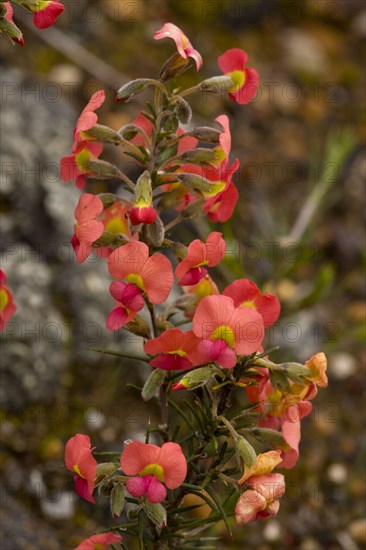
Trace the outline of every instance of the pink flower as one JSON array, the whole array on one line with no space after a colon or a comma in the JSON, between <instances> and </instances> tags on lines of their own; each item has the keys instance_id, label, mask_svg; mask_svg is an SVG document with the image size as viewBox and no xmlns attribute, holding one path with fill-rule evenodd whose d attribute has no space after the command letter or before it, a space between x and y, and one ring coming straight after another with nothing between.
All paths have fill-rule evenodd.
<instances>
[{"instance_id":1,"label":"pink flower","mask_svg":"<svg viewBox=\"0 0 366 550\"><path fill-rule=\"evenodd\" d=\"M110 532L106 533L95 535L81 542L74 550L107 550L109 545L121 542L123 538L119 535Z\"/></svg>"},{"instance_id":2,"label":"pink flower","mask_svg":"<svg viewBox=\"0 0 366 550\"><path fill-rule=\"evenodd\" d=\"M328 385L328 379L326 374L327 366L327 358L323 352L319 352L312 356L309 360L305 362L305 366L311 370L311 375L306 379L314 383L318 386L325 389Z\"/></svg>"},{"instance_id":3,"label":"pink flower","mask_svg":"<svg viewBox=\"0 0 366 550\"><path fill-rule=\"evenodd\" d=\"M153 224L157 217L157 213L152 204L152 199L147 199L141 198L137 201L136 201L130 212L129 217L132 225L147 224Z\"/></svg>"},{"instance_id":4,"label":"pink flower","mask_svg":"<svg viewBox=\"0 0 366 550\"><path fill-rule=\"evenodd\" d=\"M225 242L222 238L222 234L218 232L212 232L204 243L198 239L194 240L188 247L187 256L177 265L175 272L175 276L179 281L179 285L195 285L208 273L204 266L213 267L219 264L224 258L226 251L226 246Z\"/></svg>"},{"instance_id":5,"label":"pink flower","mask_svg":"<svg viewBox=\"0 0 366 550\"><path fill-rule=\"evenodd\" d=\"M53 25L64 9L64 5L57 0L42 0L37 2L35 7L30 9L34 14L33 19L34 25L40 29L44 29L49 27Z\"/></svg>"},{"instance_id":6,"label":"pink flower","mask_svg":"<svg viewBox=\"0 0 366 550\"><path fill-rule=\"evenodd\" d=\"M227 115L219 115L215 120L222 126L223 130L219 138L219 142L222 149L225 155L225 159L229 157L231 150L231 136L229 123L229 119Z\"/></svg>"},{"instance_id":7,"label":"pink flower","mask_svg":"<svg viewBox=\"0 0 366 550\"><path fill-rule=\"evenodd\" d=\"M75 251L77 262L80 263L84 262L89 256L92 250L92 243L93 243L100 238L104 231L104 224L96 219L103 211L103 203L97 196L86 193L80 197L78 204L75 210L75 217L78 223L74 226L75 232L71 240L71 243Z\"/></svg>"},{"instance_id":8,"label":"pink flower","mask_svg":"<svg viewBox=\"0 0 366 550\"><path fill-rule=\"evenodd\" d=\"M271 326L278 318L280 313L280 304L278 299L276 296L269 294L262 294L256 285L251 281L247 279L241 279L235 281L231 284L223 291L223 295L228 296L232 298L236 307L244 306L254 308L262 315L265 327Z\"/></svg>"},{"instance_id":9,"label":"pink flower","mask_svg":"<svg viewBox=\"0 0 366 550\"><path fill-rule=\"evenodd\" d=\"M197 72L201 67L203 62L201 56L198 51L194 49L191 43L184 33L175 25L171 23L166 23L162 28L154 33L154 39L158 40L166 38L172 38L176 45L178 52L185 59L190 56L196 62Z\"/></svg>"},{"instance_id":10,"label":"pink flower","mask_svg":"<svg viewBox=\"0 0 366 550\"><path fill-rule=\"evenodd\" d=\"M201 166L190 164L180 166L179 172L190 173L196 174L212 182L210 190L201 192L206 200L206 204L203 206L214 204L213 198L219 199L221 195L225 192L232 182L232 178L234 174L238 169L240 165L237 158L234 163L230 166L228 160L224 160L217 166Z\"/></svg>"},{"instance_id":11,"label":"pink flower","mask_svg":"<svg viewBox=\"0 0 366 550\"><path fill-rule=\"evenodd\" d=\"M82 189L86 188L86 181L85 176L92 175L93 174L88 167L89 162L98 158L103 150L103 144L95 142L82 141L76 148L71 155L61 158L60 163L60 174L63 181L68 182L75 179L75 184L77 188Z\"/></svg>"},{"instance_id":12,"label":"pink flower","mask_svg":"<svg viewBox=\"0 0 366 550\"><path fill-rule=\"evenodd\" d=\"M187 464L181 448L179 444L168 442L159 447L155 445L145 444L138 441L133 441L126 446L123 451L121 457L121 468L126 475L139 477L133 477L127 481L126 488L131 495L138 498L145 495L150 502L155 503L163 501L166 496L166 487L170 489L176 489L183 483L187 473Z\"/></svg>"},{"instance_id":13,"label":"pink flower","mask_svg":"<svg viewBox=\"0 0 366 550\"><path fill-rule=\"evenodd\" d=\"M164 302L169 295L174 280L171 263L163 254L155 254L149 257L149 248L144 242L131 242L113 251L108 260L108 265L111 276L119 281L126 280L127 284L122 282L112 283L110 288L112 296L118 301L118 306L108 315L107 326L110 330L115 330L123 326L132 319L135 315L144 305L143 297L147 297L151 304L158 304Z\"/></svg>"},{"instance_id":14,"label":"pink flower","mask_svg":"<svg viewBox=\"0 0 366 550\"><path fill-rule=\"evenodd\" d=\"M247 355L263 350L261 345L264 335L264 327L262 318L257 312L250 308L235 308L233 300L225 296L209 296L202 299L199 304L193 319L193 332L203 341L197 346L203 362L216 361L222 368L233 368L237 362L236 354Z\"/></svg>"},{"instance_id":15,"label":"pink flower","mask_svg":"<svg viewBox=\"0 0 366 550\"><path fill-rule=\"evenodd\" d=\"M79 496L95 504L95 501L92 495L94 488L97 464L92 454L95 447L91 448L90 440L89 436L81 434L77 434L68 440L65 449L65 461L67 469L77 474L74 479L76 490Z\"/></svg>"},{"instance_id":16,"label":"pink flower","mask_svg":"<svg viewBox=\"0 0 366 550\"><path fill-rule=\"evenodd\" d=\"M252 489L243 492L238 501L235 508L236 522L240 525L244 525L251 521L256 521L257 519L272 516L276 516L278 512L280 504L278 498L282 497L285 491L285 483L283 474L269 474L251 477L247 482Z\"/></svg>"},{"instance_id":17,"label":"pink flower","mask_svg":"<svg viewBox=\"0 0 366 550\"><path fill-rule=\"evenodd\" d=\"M24 45L24 40L20 31L15 25L13 19L13 8L10 2L4 2L4 5L7 11L6 12L4 18L8 21L13 25L14 25L14 31L16 31L16 33L20 33L18 37L14 36L10 37L12 38L10 39L16 42L22 46Z\"/></svg>"},{"instance_id":18,"label":"pink flower","mask_svg":"<svg viewBox=\"0 0 366 550\"><path fill-rule=\"evenodd\" d=\"M14 314L17 309L13 299L13 296L9 289L7 288L6 283L7 278L4 270L0 269L0 330L2 331L7 323Z\"/></svg>"},{"instance_id":19,"label":"pink flower","mask_svg":"<svg viewBox=\"0 0 366 550\"><path fill-rule=\"evenodd\" d=\"M316 386L313 384L307 384L303 385L291 383L288 391L284 393L279 389L275 390L272 385L268 373L263 369L263 375L258 385L246 387L246 392L250 402L259 402L257 409L261 414L259 422L260 427L268 428L281 431L282 435L287 447L280 449L282 461L280 466L289 469L295 466L299 457L299 445L301 438L301 419L310 414L312 409L312 405L308 399L312 399L316 394Z\"/></svg>"},{"instance_id":20,"label":"pink flower","mask_svg":"<svg viewBox=\"0 0 366 550\"><path fill-rule=\"evenodd\" d=\"M203 209L206 213L209 219L214 222L220 222L222 223L230 219L232 215L238 200L239 195L237 189L231 181L228 186L222 192L206 201L203 207Z\"/></svg>"},{"instance_id":21,"label":"pink flower","mask_svg":"<svg viewBox=\"0 0 366 550\"><path fill-rule=\"evenodd\" d=\"M104 224L104 231L112 234L113 235L122 235L128 240L138 240L138 235L137 233L133 235L130 231L128 221L129 213L132 207L130 202L120 199L119 201L114 203L103 211L99 219ZM114 249L108 246L103 246L105 247L96 248L95 251L100 257L107 258L112 252Z\"/></svg>"},{"instance_id":22,"label":"pink flower","mask_svg":"<svg viewBox=\"0 0 366 550\"><path fill-rule=\"evenodd\" d=\"M223 73L231 78L235 84L234 85L232 90L229 90L229 97L236 102L240 104L247 104L255 97L259 83L259 76L256 70L251 68L246 67L248 57L245 51L237 48L233 48L228 50L218 58L218 64Z\"/></svg>"},{"instance_id":23,"label":"pink flower","mask_svg":"<svg viewBox=\"0 0 366 550\"><path fill-rule=\"evenodd\" d=\"M95 92L91 97L88 103L80 115L76 124L74 132L74 142L72 151L75 152L81 142L91 140L88 136L84 135L83 133L91 129L96 125L98 121L98 117L95 112L105 101L105 93L102 89Z\"/></svg>"},{"instance_id":24,"label":"pink flower","mask_svg":"<svg viewBox=\"0 0 366 550\"><path fill-rule=\"evenodd\" d=\"M200 364L200 361L197 356L197 349L200 339L196 337L192 331L184 332L178 328L174 328L165 331L160 337L149 340L144 347L144 351L148 354L157 356L149 362L153 367L165 370L184 370L189 369Z\"/></svg>"}]
</instances>

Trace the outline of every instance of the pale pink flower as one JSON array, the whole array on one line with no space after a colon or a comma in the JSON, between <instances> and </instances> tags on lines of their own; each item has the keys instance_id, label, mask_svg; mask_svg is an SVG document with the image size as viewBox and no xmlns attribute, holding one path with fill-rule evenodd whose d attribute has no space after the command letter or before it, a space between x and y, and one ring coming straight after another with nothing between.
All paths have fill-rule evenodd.
<instances>
[{"instance_id":1,"label":"pale pink flower","mask_svg":"<svg viewBox=\"0 0 366 550\"><path fill-rule=\"evenodd\" d=\"M203 62L200 53L194 49L191 43L187 37L180 28L175 25L171 23L166 23L163 27L154 33L154 38L158 40L166 38L170 38L174 40L178 51L181 56L185 59L187 59L187 57L191 57L196 62L197 72L201 67Z\"/></svg>"},{"instance_id":2,"label":"pale pink flower","mask_svg":"<svg viewBox=\"0 0 366 550\"><path fill-rule=\"evenodd\" d=\"M163 501L166 496L166 487L169 489L176 489L183 483L187 474L187 463L179 444L170 442L163 444L161 448L155 445L141 443L138 441L133 441L126 446L123 451L121 457L121 468L126 475L131 476L136 476L128 480L126 487L130 494L138 498L146 495L147 498L150 502L155 503Z\"/></svg>"}]
</instances>

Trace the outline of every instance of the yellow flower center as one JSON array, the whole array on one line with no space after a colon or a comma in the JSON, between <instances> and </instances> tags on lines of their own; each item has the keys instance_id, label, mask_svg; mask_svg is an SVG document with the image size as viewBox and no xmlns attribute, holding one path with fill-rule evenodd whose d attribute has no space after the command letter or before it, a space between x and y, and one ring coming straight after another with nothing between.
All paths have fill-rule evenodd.
<instances>
[{"instance_id":1,"label":"yellow flower center","mask_svg":"<svg viewBox=\"0 0 366 550\"><path fill-rule=\"evenodd\" d=\"M226 74L233 80L234 84L228 91L233 92L237 91L245 84L246 76L244 72L239 70L235 70L235 71Z\"/></svg>"},{"instance_id":2,"label":"yellow flower center","mask_svg":"<svg viewBox=\"0 0 366 550\"><path fill-rule=\"evenodd\" d=\"M203 266L208 264L209 262L209 260L205 260L200 263L194 266L194 268L202 267Z\"/></svg>"},{"instance_id":3,"label":"yellow flower center","mask_svg":"<svg viewBox=\"0 0 366 550\"><path fill-rule=\"evenodd\" d=\"M130 283L134 284L139 288L144 291L145 290L144 283L142 278L139 274L129 273L131 274L127 275L126 280Z\"/></svg>"},{"instance_id":4,"label":"yellow flower center","mask_svg":"<svg viewBox=\"0 0 366 550\"><path fill-rule=\"evenodd\" d=\"M230 348L233 348L235 344L235 335L233 331L230 327L225 325L220 325L222 326L217 327L213 333L212 332L211 338L212 340L216 340L220 339L226 341L226 342Z\"/></svg>"},{"instance_id":5,"label":"yellow flower center","mask_svg":"<svg viewBox=\"0 0 366 550\"><path fill-rule=\"evenodd\" d=\"M0 312L2 312L5 308L9 302L9 298L8 294L6 290L2 288L0 291Z\"/></svg>"},{"instance_id":6,"label":"yellow flower center","mask_svg":"<svg viewBox=\"0 0 366 550\"><path fill-rule=\"evenodd\" d=\"M156 464L150 464L145 467L140 473L141 476L152 475L156 476L159 481L162 482L164 481L164 471L162 467L160 465Z\"/></svg>"},{"instance_id":7,"label":"yellow flower center","mask_svg":"<svg viewBox=\"0 0 366 550\"><path fill-rule=\"evenodd\" d=\"M134 206L138 208L142 208L151 206L152 202L152 200L151 199L147 201L142 196L140 199L135 202Z\"/></svg>"},{"instance_id":8,"label":"yellow flower center","mask_svg":"<svg viewBox=\"0 0 366 550\"><path fill-rule=\"evenodd\" d=\"M256 310L256 306L254 301L248 300L249 301L245 301L240 304L240 306L245 306Z\"/></svg>"},{"instance_id":9,"label":"yellow flower center","mask_svg":"<svg viewBox=\"0 0 366 550\"><path fill-rule=\"evenodd\" d=\"M183 49L186 49L188 45L188 39L183 33L182 36L182 41Z\"/></svg>"},{"instance_id":10,"label":"yellow flower center","mask_svg":"<svg viewBox=\"0 0 366 550\"><path fill-rule=\"evenodd\" d=\"M75 156L75 160L79 168L83 171L87 171L87 165L90 160L94 157L88 149L84 148L76 155Z\"/></svg>"},{"instance_id":11,"label":"yellow flower center","mask_svg":"<svg viewBox=\"0 0 366 550\"><path fill-rule=\"evenodd\" d=\"M196 289L195 287L194 293L201 299L207 296L213 295L212 294L212 286L209 279L205 277L198 283Z\"/></svg>"},{"instance_id":12,"label":"yellow flower center","mask_svg":"<svg viewBox=\"0 0 366 550\"><path fill-rule=\"evenodd\" d=\"M75 472L76 472L78 476L84 479L86 478L81 474L79 467L77 466L79 465L74 465L73 468Z\"/></svg>"},{"instance_id":13,"label":"yellow flower center","mask_svg":"<svg viewBox=\"0 0 366 550\"><path fill-rule=\"evenodd\" d=\"M187 355L185 351L181 349L179 349L172 351L168 351L167 354L175 355L179 355L181 357L185 357Z\"/></svg>"},{"instance_id":14,"label":"yellow flower center","mask_svg":"<svg viewBox=\"0 0 366 550\"><path fill-rule=\"evenodd\" d=\"M124 221L120 218L113 218L106 223L105 226L106 231L114 234L121 233L126 233L126 225Z\"/></svg>"},{"instance_id":15,"label":"yellow flower center","mask_svg":"<svg viewBox=\"0 0 366 550\"><path fill-rule=\"evenodd\" d=\"M213 182L211 185L210 191L207 191L203 192L204 196L207 198L213 197L224 190L226 185L226 182L222 181L217 181L219 182Z\"/></svg>"}]
</instances>

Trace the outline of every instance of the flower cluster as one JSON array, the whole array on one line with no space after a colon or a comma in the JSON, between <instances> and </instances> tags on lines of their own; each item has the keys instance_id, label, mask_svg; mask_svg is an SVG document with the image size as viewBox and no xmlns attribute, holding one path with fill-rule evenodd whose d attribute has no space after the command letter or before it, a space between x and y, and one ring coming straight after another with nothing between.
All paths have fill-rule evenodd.
<instances>
[{"instance_id":1,"label":"flower cluster","mask_svg":"<svg viewBox=\"0 0 366 550\"><path fill-rule=\"evenodd\" d=\"M0 34L4 36L13 42L24 46L24 40L21 30L16 25L13 20L13 4L17 5L29 12L33 14L33 22L36 27L40 29L44 29L53 25L64 9L64 5L58 0L14 0L0 3Z\"/></svg>"},{"instance_id":2,"label":"flower cluster","mask_svg":"<svg viewBox=\"0 0 366 550\"><path fill-rule=\"evenodd\" d=\"M265 332L280 316L280 303L276 296L262 292L253 281L242 277L223 288L215 280L216 270L225 262L226 244L220 231L211 231L204 239L196 238L187 246L175 239L173 228L182 222L204 216L214 223L228 221L238 200L238 190L234 182L239 165L238 159L231 163L231 137L229 119L224 113L216 117L214 126L193 126L191 108L186 98L196 92L219 94L240 105L247 105L255 97L259 82L257 71L247 66L248 56L243 50L232 48L219 57L218 64L222 74L205 79L195 86L184 90L177 87L176 77L193 66L198 72L202 67L202 57L184 33L170 22L154 33L154 39L171 38L177 50L164 64L157 79L141 78L125 84L118 90L116 100L124 104L149 88L154 89L154 99L129 123L116 130L100 124L96 112L107 100L103 90L95 92L77 120L71 154L61 159L61 177L66 182L73 181L81 193L75 212L76 221L71 241L78 263L85 262L93 251L106 261L111 278L110 293L115 302L105 322L109 330L125 329L141 338L141 354L136 357L152 367L141 391L142 400L158 399L162 420L156 428L149 425L144 443L139 441L125 442L122 453L116 453L112 462L96 463L88 436L79 434L67 441L65 457L66 467L73 473L77 494L94 504L94 490L109 497L113 518L119 518L127 501L131 505L126 518L132 522L119 527L145 540L147 547L159 542L163 547L178 548L182 540L195 545L193 534L222 518L230 530L229 517L235 517L239 525L277 514L285 486L284 476L273 469L294 467L299 456L300 420L309 413L318 387L327 387L326 359L323 353L316 354L304 364L271 362L265 349ZM104 147L113 144L134 160L139 174L135 182L120 167L100 159ZM184 515L197 507L184 504L191 494L210 505L212 513L202 524ZM121 536L104 532L86 540L77 548L103 548L120 541ZM121 193L92 194L91 180L106 181L120 182ZM220 483L231 484L233 490L230 498L222 504L214 488ZM239 415L232 410L231 398L235 395L244 408ZM252 436L269 450L259 454L249 441ZM123 348L116 354L128 357Z\"/></svg>"}]
</instances>

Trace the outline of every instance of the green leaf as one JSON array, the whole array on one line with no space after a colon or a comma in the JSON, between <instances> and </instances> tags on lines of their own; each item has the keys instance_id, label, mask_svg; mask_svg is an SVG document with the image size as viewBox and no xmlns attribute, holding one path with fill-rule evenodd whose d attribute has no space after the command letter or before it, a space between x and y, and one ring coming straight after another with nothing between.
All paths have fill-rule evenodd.
<instances>
[{"instance_id":1,"label":"green leaf","mask_svg":"<svg viewBox=\"0 0 366 550\"><path fill-rule=\"evenodd\" d=\"M87 350L95 352L114 356L126 358L143 361L148 363L150 359L147 355L138 355L130 353L111 350L106 349L92 348L87 348Z\"/></svg>"},{"instance_id":2,"label":"green leaf","mask_svg":"<svg viewBox=\"0 0 366 550\"><path fill-rule=\"evenodd\" d=\"M206 486L205 489L210 496L213 500L218 509L221 514L223 520L230 535L232 535L232 531L225 511L221 503L219 498L214 491L210 486Z\"/></svg>"},{"instance_id":3,"label":"green leaf","mask_svg":"<svg viewBox=\"0 0 366 550\"><path fill-rule=\"evenodd\" d=\"M138 538L139 550L145 550L144 537L144 528L145 524L144 520L145 516L143 509L140 509L138 517Z\"/></svg>"}]
</instances>

